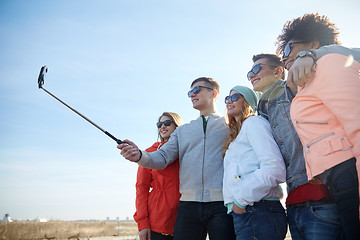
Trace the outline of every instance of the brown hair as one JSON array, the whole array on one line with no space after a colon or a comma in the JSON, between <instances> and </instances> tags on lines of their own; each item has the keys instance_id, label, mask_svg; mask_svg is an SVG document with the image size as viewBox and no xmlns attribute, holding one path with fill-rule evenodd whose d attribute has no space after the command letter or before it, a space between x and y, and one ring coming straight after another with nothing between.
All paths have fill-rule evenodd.
<instances>
[{"instance_id":1,"label":"brown hair","mask_svg":"<svg viewBox=\"0 0 360 240\"><path fill-rule=\"evenodd\" d=\"M220 93L220 89L219 85L215 79L207 77L200 77L196 79L191 83L191 87L196 83L202 81L205 83L206 87L208 87L212 88L218 92L218 94Z\"/></svg>"},{"instance_id":2,"label":"brown hair","mask_svg":"<svg viewBox=\"0 0 360 240\"><path fill-rule=\"evenodd\" d=\"M174 123L176 127L177 127L183 124L183 122L181 118L178 114L171 112L163 112L161 116L158 119L159 122L161 118L161 117L165 116L170 118ZM158 130L158 139L159 137L161 141L165 141L164 140L161 136Z\"/></svg>"},{"instance_id":3,"label":"brown hair","mask_svg":"<svg viewBox=\"0 0 360 240\"><path fill-rule=\"evenodd\" d=\"M244 103L244 107L242 110L242 117L240 122L236 122L235 118L231 116L228 113L226 116L226 121L230 130L228 135L225 141L224 150L223 156L225 156L226 151L227 151L230 144L238 135L242 126L242 124L248 117L253 116L255 115L252 109L245 100Z\"/></svg>"}]
</instances>

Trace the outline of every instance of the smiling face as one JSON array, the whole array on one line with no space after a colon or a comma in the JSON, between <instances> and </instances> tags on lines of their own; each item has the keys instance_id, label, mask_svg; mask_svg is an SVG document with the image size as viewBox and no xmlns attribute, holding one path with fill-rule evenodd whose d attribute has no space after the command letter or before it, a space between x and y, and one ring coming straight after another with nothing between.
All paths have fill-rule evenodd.
<instances>
[{"instance_id":1,"label":"smiling face","mask_svg":"<svg viewBox=\"0 0 360 240\"><path fill-rule=\"evenodd\" d=\"M163 138L166 143L170 137L171 133L175 130L176 127L174 122L173 122L169 125L171 126L165 126L165 124L161 124L163 125L158 129L159 133L159 135ZM167 120L173 120L167 116L162 116L159 121L159 122L163 122Z\"/></svg>"},{"instance_id":2,"label":"smiling face","mask_svg":"<svg viewBox=\"0 0 360 240\"><path fill-rule=\"evenodd\" d=\"M258 64L260 64L260 66L261 70L256 74L255 75L252 71L249 75L249 78L252 84L255 91L265 92L272 84L281 79L281 74L277 73L278 69L269 65L266 58L260 58L254 62L253 67Z\"/></svg>"},{"instance_id":3,"label":"smiling face","mask_svg":"<svg viewBox=\"0 0 360 240\"><path fill-rule=\"evenodd\" d=\"M289 44L290 48L290 53L287 57L283 58L284 65L287 70L289 70L293 64L296 59L296 55L302 50L306 50L315 49L319 47L318 44L318 42L304 43L300 41L293 39L292 39L286 44Z\"/></svg>"},{"instance_id":4,"label":"smiling face","mask_svg":"<svg viewBox=\"0 0 360 240\"><path fill-rule=\"evenodd\" d=\"M238 122L241 121L241 117L242 118L244 114L245 104L246 102L243 96L241 94L238 99L234 102L231 101L231 99L228 100L226 104L227 114L230 116L235 118L237 123ZM238 93L237 91L233 90L230 92L230 96L231 96L236 93Z\"/></svg>"},{"instance_id":5,"label":"smiling face","mask_svg":"<svg viewBox=\"0 0 360 240\"><path fill-rule=\"evenodd\" d=\"M214 90L212 90L205 88L200 87L199 89L200 91L196 94L192 92L191 93L189 96L193 105L193 109L194 108L200 111L204 111L203 110L213 106L214 96ZM204 81L199 81L192 85L192 89L197 86L199 86L208 87Z\"/></svg>"}]
</instances>

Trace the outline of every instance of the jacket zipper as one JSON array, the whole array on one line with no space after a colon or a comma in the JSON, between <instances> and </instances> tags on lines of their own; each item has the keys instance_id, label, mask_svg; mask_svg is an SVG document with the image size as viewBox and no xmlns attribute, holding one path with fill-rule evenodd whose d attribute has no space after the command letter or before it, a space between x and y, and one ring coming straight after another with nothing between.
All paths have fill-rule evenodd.
<instances>
[{"instance_id":1,"label":"jacket zipper","mask_svg":"<svg viewBox=\"0 0 360 240\"><path fill-rule=\"evenodd\" d=\"M307 152L309 151L309 147L315 143L327 137L335 134L334 132L332 133L330 133L320 137L314 140L308 144L307 143L305 151Z\"/></svg>"},{"instance_id":2,"label":"jacket zipper","mask_svg":"<svg viewBox=\"0 0 360 240\"><path fill-rule=\"evenodd\" d=\"M204 142L203 153L202 170L202 199L201 199L203 202L204 198L204 172L205 170L204 171L205 165L205 154L206 138L206 133L207 129L208 121L210 117L210 115L207 120L203 115L203 121L204 137Z\"/></svg>"},{"instance_id":3,"label":"jacket zipper","mask_svg":"<svg viewBox=\"0 0 360 240\"><path fill-rule=\"evenodd\" d=\"M206 133L204 133L204 144L203 159L202 174L202 202L204 199L204 187L205 189L204 184L204 176L205 160L205 151L206 137Z\"/></svg>"},{"instance_id":4,"label":"jacket zipper","mask_svg":"<svg viewBox=\"0 0 360 240\"><path fill-rule=\"evenodd\" d=\"M328 124L328 122L318 122L304 121L300 121L296 120L295 119L294 124Z\"/></svg>"}]
</instances>

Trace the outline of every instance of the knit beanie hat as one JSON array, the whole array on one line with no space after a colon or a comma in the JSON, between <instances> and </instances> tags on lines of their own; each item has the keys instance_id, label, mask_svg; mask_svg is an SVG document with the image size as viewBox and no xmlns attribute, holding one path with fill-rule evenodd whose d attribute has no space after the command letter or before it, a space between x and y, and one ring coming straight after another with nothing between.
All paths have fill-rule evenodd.
<instances>
[{"instance_id":1,"label":"knit beanie hat","mask_svg":"<svg viewBox=\"0 0 360 240\"><path fill-rule=\"evenodd\" d=\"M254 91L251 89L245 86L242 86L238 85L234 87L230 90L230 93L233 89L234 90L241 94L245 99L246 101L253 110L255 114L257 108L257 104L258 100L256 95Z\"/></svg>"}]
</instances>

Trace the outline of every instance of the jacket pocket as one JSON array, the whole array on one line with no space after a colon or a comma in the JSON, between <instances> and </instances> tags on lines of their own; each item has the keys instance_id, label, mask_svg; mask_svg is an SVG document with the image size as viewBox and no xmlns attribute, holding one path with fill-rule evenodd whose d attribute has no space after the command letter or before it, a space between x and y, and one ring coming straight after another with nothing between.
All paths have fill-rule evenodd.
<instances>
[{"instance_id":1,"label":"jacket pocket","mask_svg":"<svg viewBox=\"0 0 360 240\"><path fill-rule=\"evenodd\" d=\"M308 152L311 146L316 143L330 136L336 134L333 132L331 133L329 133L324 135L320 137L315 139L309 143L305 146L305 152Z\"/></svg>"}]
</instances>

